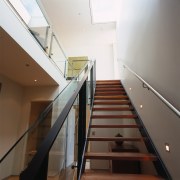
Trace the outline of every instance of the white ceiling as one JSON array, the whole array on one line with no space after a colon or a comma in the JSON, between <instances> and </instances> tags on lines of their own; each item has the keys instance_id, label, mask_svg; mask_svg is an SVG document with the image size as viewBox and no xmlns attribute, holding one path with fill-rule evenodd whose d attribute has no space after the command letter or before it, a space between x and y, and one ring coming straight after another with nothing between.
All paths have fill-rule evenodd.
<instances>
[{"instance_id":1,"label":"white ceiling","mask_svg":"<svg viewBox=\"0 0 180 180\"><path fill-rule=\"evenodd\" d=\"M57 83L29 56L12 38L0 27L0 74L23 86L40 86L53 85L57 85ZM37 82L34 81L36 78Z\"/></svg>"},{"instance_id":2,"label":"white ceiling","mask_svg":"<svg viewBox=\"0 0 180 180\"><path fill-rule=\"evenodd\" d=\"M77 32L83 32L87 31L90 32L102 30L104 28L115 28L115 24L114 23L100 24L92 24L90 0L43 0L39 0L41 5L42 2L43 7L48 15L49 20L52 25L53 28L59 37L63 36L64 33L70 33L74 31Z\"/></svg>"}]
</instances>

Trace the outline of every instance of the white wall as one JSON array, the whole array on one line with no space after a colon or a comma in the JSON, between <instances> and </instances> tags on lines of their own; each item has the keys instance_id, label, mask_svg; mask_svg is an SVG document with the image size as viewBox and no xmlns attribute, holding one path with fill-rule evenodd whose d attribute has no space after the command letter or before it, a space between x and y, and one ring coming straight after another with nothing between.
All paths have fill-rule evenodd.
<instances>
[{"instance_id":1,"label":"white wall","mask_svg":"<svg viewBox=\"0 0 180 180\"><path fill-rule=\"evenodd\" d=\"M179 36L180 28L180 24L178 18L180 14L180 2L176 0L171 1L167 0L138 0L134 1L128 0L122 0L122 9L118 23L118 28L117 32L118 38L118 60L127 65L151 85L177 108L180 109L180 85L179 81L180 73L179 69L180 65L179 57L180 59L180 40ZM180 145L178 141L180 125L180 119L170 110L151 92L142 88L142 84L134 76L121 66L120 65L121 76L123 83L138 111L155 145L170 173L173 180L178 180L180 176L179 170L180 162L180 158L179 154L180 150ZM165 143L170 143L170 153L165 152ZM140 104L143 104L143 109L138 108ZM130 86L133 91L128 91Z\"/></svg>"},{"instance_id":2,"label":"white wall","mask_svg":"<svg viewBox=\"0 0 180 180\"><path fill-rule=\"evenodd\" d=\"M0 81L2 84L2 88L0 94L0 125L1 123L0 130L0 159L9 149L25 131L28 127L31 104L32 101L43 101L52 100L56 97L60 90L60 86L44 87L23 87L3 76L0 76ZM0 168L0 180L10 175L15 175L20 173L22 169L23 165L23 157L24 159L23 153L25 145L25 138L9 156L1 163Z\"/></svg>"},{"instance_id":3,"label":"white wall","mask_svg":"<svg viewBox=\"0 0 180 180\"><path fill-rule=\"evenodd\" d=\"M0 140L1 144L0 153L0 157L2 157L6 152L9 147L16 141L18 132L17 130L21 119L22 107L23 101L22 99L24 91L22 87L6 78L5 77L0 75L0 81L2 84L2 88L0 94L0 120L1 124L0 129Z\"/></svg>"},{"instance_id":4,"label":"white wall","mask_svg":"<svg viewBox=\"0 0 180 180\"><path fill-rule=\"evenodd\" d=\"M88 56L90 60L91 59L96 59L97 71L97 79L114 79L114 68L113 63L114 65L113 58L114 58L113 51L113 42L114 44L116 34L115 29L115 25L113 24L107 25L109 24L106 25L91 25L88 30L88 28L82 29L82 31L73 31L73 30L65 32L62 32L61 40L63 45L66 50L67 57L68 56Z\"/></svg>"},{"instance_id":5,"label":"white wall","mask_svg":"<svg viewBox=\"0 0 180 180\"><path fill-rule=\"evenodd\" d=\"M2 84L2 88L0 94L0 145L0 158L2 158L10 147L11 147L14 142L16 142L18 134L18 127L21 121L22 105L22 100L23 94L24 92L22 87L6 78L5 77L0 75L0 81ZM0 166L0 179L4 179L3 178L8 176L11 173L13 166L14 151L7 158L8 162L7 164L7 161L2 162Z\"/></svg>"}]
</instances>

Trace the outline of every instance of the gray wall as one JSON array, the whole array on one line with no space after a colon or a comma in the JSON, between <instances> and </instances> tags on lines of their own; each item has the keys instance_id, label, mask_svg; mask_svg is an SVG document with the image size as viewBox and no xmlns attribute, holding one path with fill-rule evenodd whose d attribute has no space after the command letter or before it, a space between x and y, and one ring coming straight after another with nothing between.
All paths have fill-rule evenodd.
<instances>
[{"instance_id":1,"label":"gray wall","mask_svg":"<svg viewBox=\"0 0 180 180\"><path fill-rule=\"evenodd\" d=\"M130 0L122 0L122 4L119 18L117 31L118 41L117 40L118 48L118 55L120 74L122 81L128 93L136 107L159 153L174 180L178 180L180 177L179 166L180 168L180 145L178 140L180 127L180 118L177 116L150 91L146 89L142 88L142 83L125 68L122 65L123 63L127 65L151 85L178 109L180 109L180 85L179 81L180 73L179 69L180 65L180 23L179 19L180 13L180 1L176 0L171 1L169 0L138 0L134 1ZM165 143L170 143L170 153L165 151ZM143 106L142 110L140 107L141 103ZM129 90L130 86L133 90Z\"/></svg>"},{"instance_id":2,"label":"gray wall","mask_svg":"<svg viewBox=\"0 0 180 180\"><path fill-rule=\"evenodd\" d=\"M180 73L179 69L180 65L180 23L179 19L180 13L180 0L174 0L173 1L167 0L137 0L133 2L131 0L124 1L122 12L121 10L120 15L118 30L118 58L140 75L156 89L177 108L180 108L180 85L179 81Z\"/></svg>"}]
</instances>

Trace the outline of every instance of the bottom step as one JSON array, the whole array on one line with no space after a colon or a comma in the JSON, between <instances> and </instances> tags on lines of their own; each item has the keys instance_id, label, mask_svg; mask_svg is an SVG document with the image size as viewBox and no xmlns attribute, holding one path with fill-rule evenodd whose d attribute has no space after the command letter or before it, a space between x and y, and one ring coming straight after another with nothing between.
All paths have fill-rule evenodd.
<instances>
[{"instance_id":1,"label":"bottom step","mask_svg":"<svg viewBox=\"0 0 180 180\"><path fill-rule=\"evenodd\" d=\"M84 173L81 178L81 180L162 180L164 179L158 176L151 175L139 174L113 174L107 173L109 174L105 173Z\"/></svg>"}]
</instances>

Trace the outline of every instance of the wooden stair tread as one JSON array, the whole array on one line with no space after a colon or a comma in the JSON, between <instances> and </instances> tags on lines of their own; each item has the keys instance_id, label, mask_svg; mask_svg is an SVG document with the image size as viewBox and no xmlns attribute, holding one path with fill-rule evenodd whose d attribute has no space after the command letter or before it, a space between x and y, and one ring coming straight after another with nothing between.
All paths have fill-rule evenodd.
<instances>
[{"instance_id":1,"label":"wooden stair tread","mask_svg":"<svg viewBox=\"0 0 180 180\"><path fill-rule=\"evenodd\" d=\"M134 118L132 119L137 118L137 115L92 115L91 118L94 119L113 119L124 118L129 119Z\"/></svg>"},{"instance_id":2,"label":"wooden stair tread","mask_svg":"<svg viewBox=\"0 0 180 180\"><path fill-rule=\"evenodd\" d=\"M115 91L111 92L105 91L107 92L102 92L98 91L100 92L95 92L95 96L100 95L100 96L104 95L102 96L107 96L112 95L110 96L121 95L126 95L126 92L124 91Z\"/></svg>"},{"instance_id":3,"label":"wooden stair tread","mask_svg":"<svg viewBox=\"0 0 180 180\"><path fill-rule=\"evenodd\" d=\"M157 159L157 157L152 154L148 154L132 152L88 152L86 153L85 154L85 159L91 159L108 160L122 160L139 161L156 161Z\"/></svg>"},{"instance_id":4,"label":"wooden stair tread","mask_svg":"<svg viewBox=\"0 0 180 180\"><path fill-rule=\"evenodd\" d=\"M129 99L128 96L122 95L117 95L119 96L115 95L117 96L94 96L94 99L97 100L115 100L118 99L116 100L123 99Z\"/></svg>"},{"instance_id":5,"label":"wooden stair tread","mask_svg":"<svg viewBox=\"0 0 180 180\"><path fill-rule=\"evenodd\" d=\"M105 85L113 84L117 84L118 85L122 83L119 81L96 81L96 85L102 84L100 85L104 84Z\"/></svg>"},{"instance_id":6,"label":"wooden stair tread","mask_svg":"<svg viewBox=\"0 0 180 180\"><path fill-rule=\"evenodd\" d=\"M96 111L133 111L133 108L129 107L104 107L102 108L94 108L91 110Z\"/></svg>"},{"instance_id":7,"label":"wooden stair tread","mask_svg":"<svg viewBox=\"0 0 180 180\"><path fill-rule=\"evenodd\" d=\"M122 82L118 79L112 79L108 80L97 80L97 82L110 82L108 81L113 82Z\"/></svg>"},{"instance_id":8,"label":"wooden stair tread","mask_svg":"<svg viewBox=\"0 0 180 180\"><path fill-rule=\"evenodd\" d=\"M110 87L110 85L102 84L97 84L96 87L101 88L102 87L103 88L108 87L106 88ZM112 84L111 87L124 87L120 84Z\"/></svg>"},{"instance_id":9,"label":"wooden stair tread","mask_svg":"<svg viewBox=\"0 0 180 180\"><path fill-rule=\"evenodd\" d=\"M124 124L120 125L116 125L110 124L112 125L90 125L90 128L139 128L142 126L138 125L133 125L135 124L131 125L132 124L126 125Z\"/></svg>"},{"instance_id":10,"label":"wooden stair tread","mask_svg":"<svg viewBox=\"0 0 180 180\"><path fill-rule=\"evenodd\" d=\"M144 138L139 137L141 138L138 137L88 137L87 140L90 141L143 141L146 139Z\"/></svg>"},{"instance_id":11,"label":"wooden stair tread","mask_svg":"<svg viewBox=\"0 0 180 180\"><path fill-rule=\"evenodd\" d=\"M99 88L97 87L95 91L97 92L98 91L120 91L125 89L123 88L118 87L116 88L111 88L113 87L105 88Z\"/></svg>"},{"instance_id":12,"label":"wooden stair tread","mask_svg":"<svg viewBox=\"0 0 180 180\"><path fill-rule=\"evenodd\" d=\"M120 174L106 173L102 173L90 172L86 172L82 175L81 180L162 180L164 179L158 176L153 175L139 174Z\"/></svg>"},{"instance_id":13,"label":"wooden stair tread","mask_svg":"<svg viewBox=\"0 0 180 180\"><path fill-rule=\"evenodd\" d=\"M100 101L102 102L96 101L94 101L94 105L127 105L131 104L131 102L126 100L120 101L118 100L114 101L110 100L112 101L102 101L104 102Z\"/></svg>"}]
</instances>

